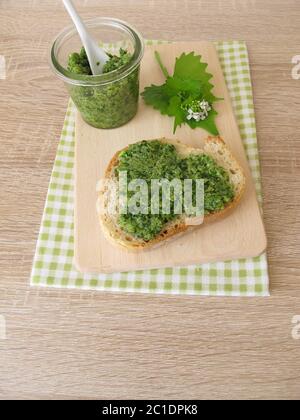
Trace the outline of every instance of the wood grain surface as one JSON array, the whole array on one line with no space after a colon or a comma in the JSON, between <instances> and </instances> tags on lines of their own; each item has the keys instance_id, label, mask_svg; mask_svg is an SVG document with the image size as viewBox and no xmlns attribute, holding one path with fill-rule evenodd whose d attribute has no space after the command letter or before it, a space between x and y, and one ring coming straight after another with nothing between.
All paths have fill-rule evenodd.
<instances>
[{"instance_id":1,"label":"wood grain surface","mask_svg":"<svg viewBox=\"0 0 300 420\"><path fill-rule=\"evenodd\" d=\"M29 288L29 275L50 175L67 103L67 93L48 68L47 51L54 35L70 22L59 0L0 0L0 55L6 58L6 79L0 81L0 304L0 319L6 319L7 340L0 340L0 398L204 398L300 399L300 341L292 340L292 317L300 314L300 214L299 209L300 187L300 128L299 119L300 97L300 81L292 78L292 57L300 54L300 4L298 0L239 0L233 1L201 0L95 0L77 1L78 9L86 18L100 15L113 16L127 20L138 27L146 37L174 40L218 40L239 39L247 41L250 55L264 192L264 217L268 238L272 298L266 299L206 298L102 293Z\"/></svg>"},{"instance_id":2,"label":"wood grain surface","mask_svg":"<svg viewBox=\"0 0 300 420\"><path fill-rule=\"evenodd\" d=\"M176 133L172 135L174 123L173 118L167 118L149 106L140 98L139 110L134 119L116 130L100 130L87 125L78 113L75 126L75 172L74 246L75 250L74 256L76 267L82 272L94 273L109 272L124 272L142 269L190 265L258 256L266 249L266 236L253 182L245 152L216 50L212 42L176 42L171 45L147 46L141 66L141 91L150 84L159 85L164 84L165 78L154 57L154 51L157 50L164 59L164 63L171 75L176 58L185 52L194 51L202 56L204 62L209 63L207 70L213 75L214 95L225 99L214 105L218 113L216 121L220 134L243 169L246 179L246 189L241 202L235 210L217 223L213 223L202 226L171 241L166 246L156 247L143 252L131 252L110 242L101 231L95 204L97 199L96 187L98 180L103 179L107 167L113 156L129 144L144 139L155 139L164 137L169 139L178 140L192 147L202 147L209 134L204 129L192 130L186 125L177 128Z\"/></svg>"}]
</instances>

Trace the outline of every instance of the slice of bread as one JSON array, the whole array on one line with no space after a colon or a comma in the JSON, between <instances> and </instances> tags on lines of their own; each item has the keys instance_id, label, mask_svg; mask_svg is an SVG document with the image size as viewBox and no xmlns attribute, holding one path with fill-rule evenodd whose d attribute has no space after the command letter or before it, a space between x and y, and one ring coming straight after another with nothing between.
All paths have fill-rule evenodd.
<instances>
[{"instance_id":1,"label":"slice of bread","mask_svg":"<svg viewBox=\"0 0 300 420\"><path fill-rule=\"evenodd\" d=\"M156 237L149 241L133 237L121 229L118 224L118 213L112 214L108 210L112 197L107 194L107 190L103 182L99 181L97 188L98 195L97 206L98 215L101 227L105 236L109 241L126 249L139 251L158 246L164 244L171 239L175 238L190 230L224 217L237 206L241 199L245 188L246 180L242 169L223 140L219 137L209 137L205 142L203 148L194 148L177 141L163 138L158 140L165 143L173 144L177 152L180 156L185 157L191 154L205 154L210 156L221 166L227 171L230 180L234 188L235 196L233 200L227 204L225 208L220 211L208 214L200 218L195 217L193 218L189 217L184 214L165 225L163 231ZM115 170L119 162L119 154L128 148L124 148L113 156L106 170L105 175L105 180L117 181Z\"/></svg>"}]
</instances>

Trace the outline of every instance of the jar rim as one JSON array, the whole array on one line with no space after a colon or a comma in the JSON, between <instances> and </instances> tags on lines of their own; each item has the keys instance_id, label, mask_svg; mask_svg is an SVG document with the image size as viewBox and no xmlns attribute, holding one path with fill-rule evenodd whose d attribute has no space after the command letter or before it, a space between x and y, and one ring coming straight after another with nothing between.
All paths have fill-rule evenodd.
<instances>
[{"instance_id":1,"label":"jar rim","mask_svg":"<svg viewBox=\"0 0 300 420\"><path fill-rule=\"evenodd\" d=\"M103 17L99 18L94 18L83 20L87 27L91 27L97 25L119 28L128 33L134 42L134 52L130 61L120 68L104 74L98 75L78 75L69 71L59 63L56 57L57 50L63 42L66 36L72 35L76 33L76 29L72 24L63 29L56 37L51 46L49 59L51 67L55 74L66 83L75 85L88 86L103 85L118 81L126 77L139 66L139 65L144 53L144 42L142 36L135 28L124 21L115 18Z\"/></svg>"}]
</instances>

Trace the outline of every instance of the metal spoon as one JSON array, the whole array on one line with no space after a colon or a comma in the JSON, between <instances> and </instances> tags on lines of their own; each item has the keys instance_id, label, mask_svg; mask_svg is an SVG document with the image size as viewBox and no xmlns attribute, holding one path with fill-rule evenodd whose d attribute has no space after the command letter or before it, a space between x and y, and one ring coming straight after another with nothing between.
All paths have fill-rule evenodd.
<instances>
[{"instance_id":1,"label":"metal spoon","mask_svg":"<svg viewBox=\"0 0 300 420\"><path fill-rule=\"evenodd\" d=\"M77 30L81 40L86 52L88 59L93 75L97 75L102 74L104 65L108 60L109 58L105 51L99 47L96 41L92 38L88 32L86 27L81 19L78 14L71 0L63 0L63 3L71 18Z\"/></svg>"}]
</instances>

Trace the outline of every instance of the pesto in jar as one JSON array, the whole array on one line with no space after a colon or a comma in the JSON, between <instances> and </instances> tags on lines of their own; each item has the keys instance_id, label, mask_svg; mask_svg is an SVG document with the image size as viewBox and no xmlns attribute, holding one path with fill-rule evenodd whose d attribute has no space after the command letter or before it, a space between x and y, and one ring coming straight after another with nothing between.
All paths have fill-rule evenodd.
<instances>
[{"instance_id":1,"label":"pesto in jar","mask_svg":"<svg viewBox=\"0 0 300 420\"><path fill-rule=\"evenodd\" d=\"M119 157L119 162L116 172L117 178L122 170L127 172L127 184L136 179L140 179L145 180L148 186L149 197L147 201L149 206L147 214L133 214L129 212L119 215L118 223L122 230L134 237L148 241L156 237L164 228L167 223L177 218L178 214L173 213L175 204L174 196L171 195L170 214L166 214L162 211L161 200L160 203L160 210L158 214L151 214L151 180L156 179L160 180L165 179L169 180L178 179L182 181L186 179L196 180L199 179L204 179L204 214L209 214L224 209L226 205L234 199L234 188L230 181L229 176L225 169L219 165L213 158L205 154L199 155L192 154L184 158L178 154L174 145L165 143L158 140L152 141L144 141L130 145ZM193 205L195 205L195 199L196 189L193 184L192 197ZM128 191L127 200L135 193Z\"/></svg>"},{"instance_id":2,"label":"pesto in jar","mask_svg":"<svg viewBox=\"0 0 300 420\"><path fill-rule=\"evenodd\" d=\"M86 86L74 85L68 86L71 98L80 112L84 120L89 124L97 128L113 128L118 127L126 123L134 117L137 111L139 94L139 66L125 77L115 81L111 81L106 84L95 86ZM68 70L72 73L84 76L91 76L92 73L85 50L82 46L80 53L71 53L68 60ZM118 55L109 54L109 59L102 70L104 74L120 69L131 61L132 57L130 53L121 48Z\"/></svg>"}]
</instances>

